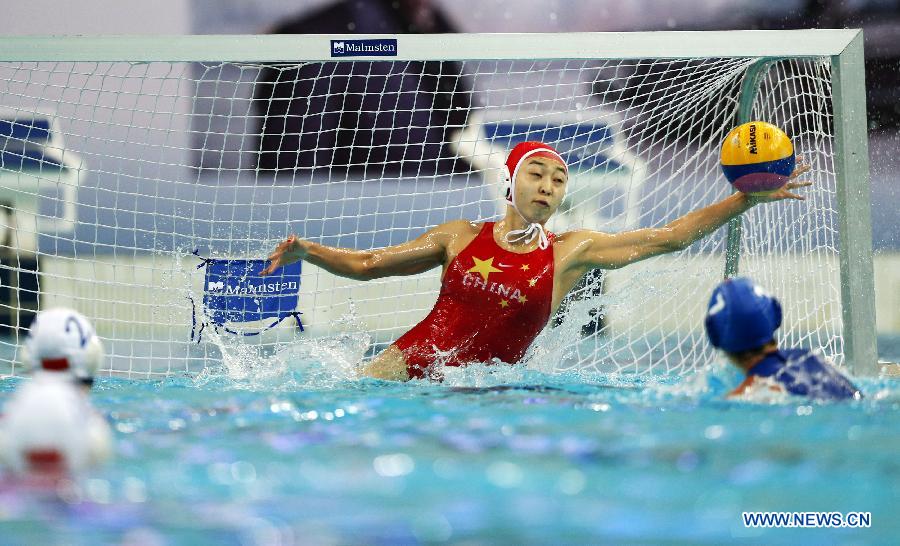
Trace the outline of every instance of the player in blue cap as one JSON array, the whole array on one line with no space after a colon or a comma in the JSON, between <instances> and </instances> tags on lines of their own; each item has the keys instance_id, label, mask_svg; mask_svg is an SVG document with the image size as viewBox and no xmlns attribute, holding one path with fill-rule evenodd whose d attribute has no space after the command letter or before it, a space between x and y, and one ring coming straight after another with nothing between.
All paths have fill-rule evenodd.
<instances>
[{"instance_id":1,"label":"player in blue cap","mask_svg":"<svg viewBox=\"0 0 900 546\"><path fill-rule=\"evenodd\" d=\"M830 364L809 349L780 349L773 335L782 324L782 311L779 301L747 278L726 279L713 291L705 320L706 332L712 345L724 351L730 361L746 373L746 379L728 396L739 396L753 389L763 388L819 400L841 400L862 398L861 391Z\"/></svg>"}]
</instances>

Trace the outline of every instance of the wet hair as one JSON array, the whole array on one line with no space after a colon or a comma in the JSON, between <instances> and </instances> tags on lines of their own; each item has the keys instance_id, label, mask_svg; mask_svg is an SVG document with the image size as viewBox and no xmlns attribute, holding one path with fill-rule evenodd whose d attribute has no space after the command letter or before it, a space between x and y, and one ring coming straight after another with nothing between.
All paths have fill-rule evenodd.
<instances>
[{"instance_id":1,"label":"wet hair","mask_svg":"<svg viewBox=\"0 0 900 546\"><path fill-rule=\"evenodd\" d=\"M776 343L774 338L773 338L760 346L742 351L736 352L729 352L728 354L733 358L740 360L744 360L751 357L763 354L767 351L767 347L772 344Z\"/></svg>"}]
</instances>

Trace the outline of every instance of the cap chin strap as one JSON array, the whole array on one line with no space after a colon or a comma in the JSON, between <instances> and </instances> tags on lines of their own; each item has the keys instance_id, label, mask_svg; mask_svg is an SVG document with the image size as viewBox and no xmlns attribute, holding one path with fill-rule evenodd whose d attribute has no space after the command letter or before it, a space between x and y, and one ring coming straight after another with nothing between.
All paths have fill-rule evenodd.
<instances>
[{"instance_id":1,"label":"cap chin strap","mask_svg":"<svg viewBox=\"0 0 900 546\"><path fill-rule=\"evenodd\" d=\"M542 251L549 247L550 242L545 230L541 224L535 222L528 224L526 228L518 230L509 231L503 238L509 243L515 243L523 240L526 244L538 239L538 246ZM511 203L512 207L527 223L528 221L517 208L514 203Z\"/></svg>"}]
</instances>

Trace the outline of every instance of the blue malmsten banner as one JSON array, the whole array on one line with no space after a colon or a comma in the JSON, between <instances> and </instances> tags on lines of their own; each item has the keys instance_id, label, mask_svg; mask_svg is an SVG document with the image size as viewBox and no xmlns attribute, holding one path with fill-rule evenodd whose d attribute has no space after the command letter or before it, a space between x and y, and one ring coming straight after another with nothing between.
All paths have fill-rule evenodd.
<instances>
[{"instance_id":1,"label":"blue malmsten banner","mask_svg":"<svg viewBox=\"0 0 900 546\"><path fill-rule=\"evenodd\" d=\"M204 292L203 299L204 315L217 330L221 329L232 334L256 335L276 325L286 318L294 317L299 328L303 330L298 309L302 261L281 268L271 275L263 277L258 274L268 265L268 260L226 259L204 258L198 268L205 267ZM270 324L264 325L257 331L234 331L227 324L258 322L274 318ZM192 339L196 336L199 342L205 321L198 332L192 331Z\"/></svg>"}]
</instances>

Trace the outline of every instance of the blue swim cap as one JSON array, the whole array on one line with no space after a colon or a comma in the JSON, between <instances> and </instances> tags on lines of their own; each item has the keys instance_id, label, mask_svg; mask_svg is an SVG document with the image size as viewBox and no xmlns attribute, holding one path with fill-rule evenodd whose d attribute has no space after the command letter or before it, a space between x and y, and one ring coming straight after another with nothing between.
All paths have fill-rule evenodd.
<instances>
[{"instance_id":1,"label":"blue swim cap","mask_svg":"<svg viewBox=\"0 0 900 546\"><path fill-rule=\"evenodd\" d=\"M714 290L709 303L705 324L708 337L713 346L731 353L744 351L760 347L773 339L774 333L780 326L782 321L782 309L777 299L767 294L757 285L747 278L726 279Z\"/></svg>"}]
</instances>

